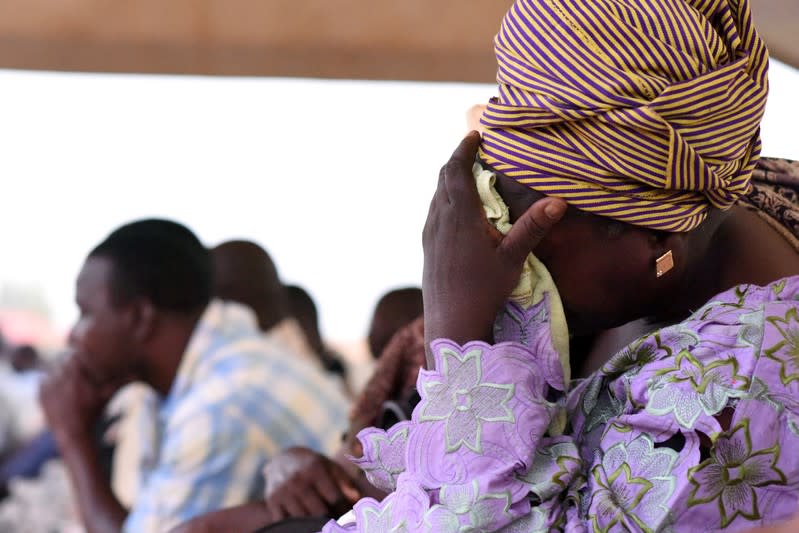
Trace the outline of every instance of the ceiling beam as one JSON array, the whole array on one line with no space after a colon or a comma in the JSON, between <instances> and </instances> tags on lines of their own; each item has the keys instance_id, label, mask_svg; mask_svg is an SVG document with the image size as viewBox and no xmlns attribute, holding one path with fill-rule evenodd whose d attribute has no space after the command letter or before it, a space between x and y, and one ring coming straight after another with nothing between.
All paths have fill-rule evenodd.
<instances>
[{"instance_id":1,"label":"ceiling beam","mask_svg":"<svg viewBox=\"0 0 799 533\"><path fill-rule=\"evenodd\" d=\"M492 82L496 73L491 40L511 0L407 0L376 3L372 0L117 0L110 2L106 0L5 0L0 3L0 68L38 69L76 71L171 73L227 75ZM758 23L775 56L799 66L799 0L752 0Z\"/></svg>"}]
</instances>

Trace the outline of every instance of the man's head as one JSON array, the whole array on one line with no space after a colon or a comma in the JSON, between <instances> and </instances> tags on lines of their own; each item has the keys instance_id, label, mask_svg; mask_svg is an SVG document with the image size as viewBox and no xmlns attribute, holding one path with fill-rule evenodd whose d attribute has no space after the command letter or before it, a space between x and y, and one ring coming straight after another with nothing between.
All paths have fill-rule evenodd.
<instances>
[{"instance_id":1,"label":"man's head","mask_svg":"<svg viewBox=\"0 0 799 533\"><path fill-rule=\"evenodd\" d=\"M288 307L285 289L280 280L274 262L265 250L253 242L241 240L223 242L211 250L214 269L213 293L215 297L240 303L248 306L256 313L260 329L266 332L288 316Z\"/></svg>"},{"instance_id":2,"label":"man's head","mask_svg":"<svg viewBox=\"0 0 799 533\"><path fill-rule=\"evenodd\" d=\"M35 370L41 366L41 359L38 352L33 346L27 345L22 345L10 350L9 361L14 371L18 373L23 373L28 371Z\"/></svg>"},{"instance_id":3,"label":"man's head","mask_svg":"<svg viewBox=\"0 0 799 533\"><path fill-rule=\"evenodd\" d=\"M165 355L152 353L154 343L169 345L169 336L174 332L173 323L194 324L211 298L212 268L208 251L190 230L175 222L157 219L147 219L124 225L113 232L90 252L77 279L76 296L80 317L70 333L70 344L92 377L102 383L140 375L144 366L152 364L151 358Z\"/></svg>"},{"instance_id":4,"label":"man's head","mask_svg":"<svg viewBox=\"0 0 799 533\"><path fill-rule=\"evenodd\" d=\"M388 343L397 331L423 314L423 302L421 289L414 287L391 290L381 297L376 306L369 330L368 341L370 350L374 358L379 358Z\"/></svg>"},{"instance_id":5,"label":"man's head","mask_svg":"<svg viewBox=\"0 0 799 533\"><path fill-rule=\"evenodd\" d=\"M319 320L317 307L311 295L302 287L295 285L286 286L290 313L297 321L302 329L311 348L318 354L322 354L325 350L324 344L319 329Z\"/></svg>"},{"instance_id":6,"label":"man's head","mask_svg":"<svg viewBox=\"0 0 799 533\"><path fill-rule=\"evenodd\" d=\"M311 295L301 286L291 285L286 287L291 316L297 321L310 347L317 356L323 367L330 373L346 378L347 370L339 355L326 346L319 329L319 319L317 307Z\"/></svg>"}]
</instances>

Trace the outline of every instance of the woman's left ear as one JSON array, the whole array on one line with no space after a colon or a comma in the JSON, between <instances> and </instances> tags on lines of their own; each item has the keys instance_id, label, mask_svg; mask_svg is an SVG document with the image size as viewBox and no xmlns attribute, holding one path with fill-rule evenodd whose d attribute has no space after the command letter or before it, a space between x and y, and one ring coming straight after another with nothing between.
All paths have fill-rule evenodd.
<instances>
[{"instance_id":1,"label":"woman's left ear","mask_svg":"<svg viewBox=\"0 0 799 533\"><path fill-rule=\"evenodd\" d=\"M684 266L687 261L687 248L685 240L685 234L681 233L669 233L663 232L657 234L653 249L653 273L656 278L662 278L670 274L684 270Z\"/></svg>"}]
</instances>

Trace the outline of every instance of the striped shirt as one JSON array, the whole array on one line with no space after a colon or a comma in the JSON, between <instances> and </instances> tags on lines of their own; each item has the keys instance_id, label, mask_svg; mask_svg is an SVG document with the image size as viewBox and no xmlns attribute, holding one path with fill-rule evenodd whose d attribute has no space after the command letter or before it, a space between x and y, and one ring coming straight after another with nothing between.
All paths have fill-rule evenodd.
<instances>
[{"instance_id":1,"label":"striped shirt","mask_svg":"<svg viewBox=\"0 0 799 533\"><path fill-rule=\"evenodd\" d=\"M201 514L246 502L260 495L263 489L262 468L269 458L288 446L305 446L324 453L333 453L340 443L341 432L346 428L347 402L338 388L318 369L306 361L292 355L280 344L264 336L258 329L254 315L242 305L214 301L209 305L192 336L169 394L158 406L156 430L154 434L152 460L143 467L142 486L124 528L127 533L161 532Z\"/></svg>"}]
</instances>

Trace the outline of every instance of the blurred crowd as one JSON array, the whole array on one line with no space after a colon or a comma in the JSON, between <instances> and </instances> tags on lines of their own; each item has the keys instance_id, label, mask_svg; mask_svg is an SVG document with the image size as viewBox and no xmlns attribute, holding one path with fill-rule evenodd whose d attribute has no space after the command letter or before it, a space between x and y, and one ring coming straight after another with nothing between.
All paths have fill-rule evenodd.
<instances>
[{"instance_id":1,"label":"blurred crowd","mask_svg":"<svg viewBox=\"0 0 799 533\"><path fill-rule=\"evenodd\" d=\"M391 424L408 416L415 402L415 379L424 357L421 326L422 289L408 286L378 296L365 338L369 357L332 346L320 332L318 311L311 294L301 286L284 284L270 255L256 243L237 239L207 249L188 228L168 220L142 220L120 227L88 254L76 284L76 300L81 313L62 352L42 355L35 346L0 342L0 532L185 531L250 531L296 516L325 516L348 509L362 495L376 491L346 456L357 453L356 432L366 426Z\"/></svg>"}]
</instances>

